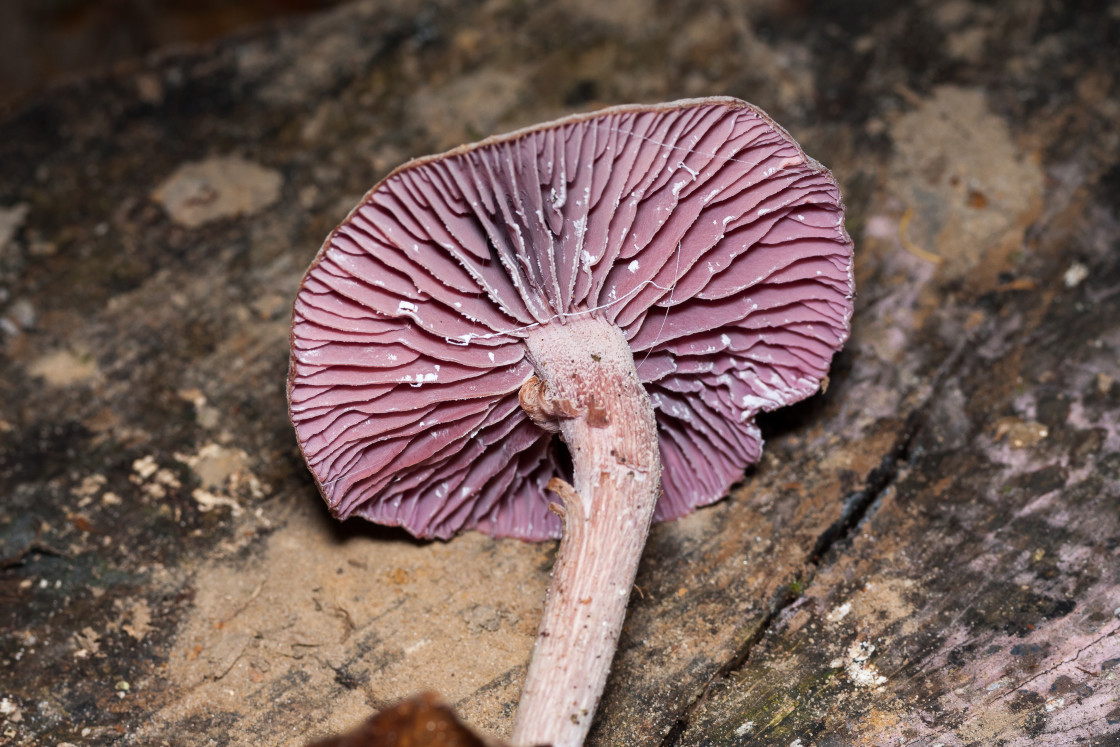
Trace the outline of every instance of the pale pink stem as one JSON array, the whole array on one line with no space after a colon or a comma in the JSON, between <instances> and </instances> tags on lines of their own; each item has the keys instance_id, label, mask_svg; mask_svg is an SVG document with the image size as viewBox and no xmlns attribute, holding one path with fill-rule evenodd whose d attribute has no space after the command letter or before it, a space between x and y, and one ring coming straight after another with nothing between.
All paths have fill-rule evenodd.
<instances>
[{"instance_id":1,"label":"pale pink stem","mask_svg":"<svg viewBox=\"0 0 1120 747\"><path fill-rule=\"evenodd\" d=\"M563 501L564 531L553 573L540 629L522 693L512 738L520 746L547 744L566 747L583 744L602 692L624 620L626 608L659 493L660 466L655 418L650 401L638 378L633 357L620 329L601 318L586 317L534 328L526 343L540 381L527 382L522 402L539 423L553 416L573 459L574 487L557 479L549 485Z\"/></svg>"}]
</instances>

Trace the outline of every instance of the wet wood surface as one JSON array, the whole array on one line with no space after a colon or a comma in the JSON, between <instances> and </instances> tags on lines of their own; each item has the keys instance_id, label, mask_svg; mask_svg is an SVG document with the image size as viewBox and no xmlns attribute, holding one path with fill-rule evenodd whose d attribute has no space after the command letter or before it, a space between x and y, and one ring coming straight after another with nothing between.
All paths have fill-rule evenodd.
<instances>
[{"instance_id":1,"label":"wet wood surface","mask_svg":"<svg viewBox=\"0 0 1120 747\"><path fill-rule=\"evenodd\" d=\"M194 52L176 52L117 75L59 87L0 123L0 743L16 744L297 745L358 726L376 709L423 690L438 690L473 727L501 739L508 735L555 548L470 535L424 544L391 530L330 521L302 464L286 419L287 319L296 284L324 236L376 180L401 161L489 134L608 104L722 94L759 104L835 173L846 193L859 290L852 340L836 362L826 394L763 422L767 453L724 502L653 530L591 745L1120 745L1120 112L1120 72L1101 57L1120 40L1116 4L926 2L822 7L798 3L496 2L478 5L361 3Z\"/></svg>"}]
</instances>

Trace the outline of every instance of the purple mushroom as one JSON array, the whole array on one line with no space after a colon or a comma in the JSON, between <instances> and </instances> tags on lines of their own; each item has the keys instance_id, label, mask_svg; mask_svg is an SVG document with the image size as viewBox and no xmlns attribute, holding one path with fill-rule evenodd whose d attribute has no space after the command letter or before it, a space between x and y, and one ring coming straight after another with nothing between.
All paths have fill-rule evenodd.
<instances>
[{"instance_id":1,"label":"purple mushroom","mask_svg":"<svg viewBox=\"0 0 1120 747\"><path fill-rule=\"evenodd\" d=\"M290 413L304 456L333 514L403 527L418 537L446 538L465 528L530 540L563 537L514 728L514 744L579 745L586 735L605 681L651 520L673 519L720 498L760 455L762 440L754 416L814 394L848 333L853 294L852 253L838 187L828 171L806 155L786 132L755 107L732 98L709 98L649 106L622 106L562 119L406 163L375 186L326 241L304 279L294 307L289 385Z\"/></svg>"}]
</instances>

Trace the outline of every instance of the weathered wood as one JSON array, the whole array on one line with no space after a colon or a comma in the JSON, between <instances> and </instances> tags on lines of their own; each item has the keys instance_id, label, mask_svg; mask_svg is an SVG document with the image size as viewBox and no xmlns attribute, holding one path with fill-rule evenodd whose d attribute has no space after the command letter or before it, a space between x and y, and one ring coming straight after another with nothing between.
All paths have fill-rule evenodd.
<instances>
[{"instance_id":1,"label":"weathered wood","mask_svg":"<svg viewBox=\"0 0 1120 747\"><path fill-rule=\"evenodd\" d=\"M382 174L408 157L599 104L732 94L760 104L835 172L846 191L860 293L852 341L835 366L827 394L766 422L767 455L728 500L652 532L592 745L1112 745L1120 743L1120 416L1120 80L1101 58L1120 32L1116 11L1019 0L997 13L981 3L876 4L814 15L798 4L690 6L580 2L361 4L200 52L157 60L127 74L60 88L0 124L0 738L16 744L296 744L359 724L372 709L426 688L442 692L475 727L507 737L556 547L464 536L447 543L418 543L392 531L329 521L300 462L284 411L288 305L302 272L326 233Z\"/></svg>"}]
</instances>

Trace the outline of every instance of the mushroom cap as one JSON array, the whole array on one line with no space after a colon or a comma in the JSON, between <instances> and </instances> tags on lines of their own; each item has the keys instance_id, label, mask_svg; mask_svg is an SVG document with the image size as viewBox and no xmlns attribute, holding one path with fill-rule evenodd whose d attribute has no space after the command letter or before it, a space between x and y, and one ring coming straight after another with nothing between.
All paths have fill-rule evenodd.
<instances>
[{"instance_id":1,"label":"mushroom cap","mask_svg":"<svg viewBox=\"0 0 1120 747\"><path fill-rule=\"evenodd\" d=\"M721 97L612 108L566 118L409 162L378 183L327 239L304 278L292 311L289 411L305 459L334 515L402 526L416 536L446 538L466 527L531 540L559 537L561 520L547 510L546 483L566 469L561 445L519 408L518 389L534 372L522 340L530 329L593 313L618 325L628 341L658 421L663 490L654 520L673 519L720 498L762 452L755 416L814 394L848 333L854 292L851 240L844 227L844 210L835 179L762 111L737 99Z\"/></svg>"}]
</instances>

